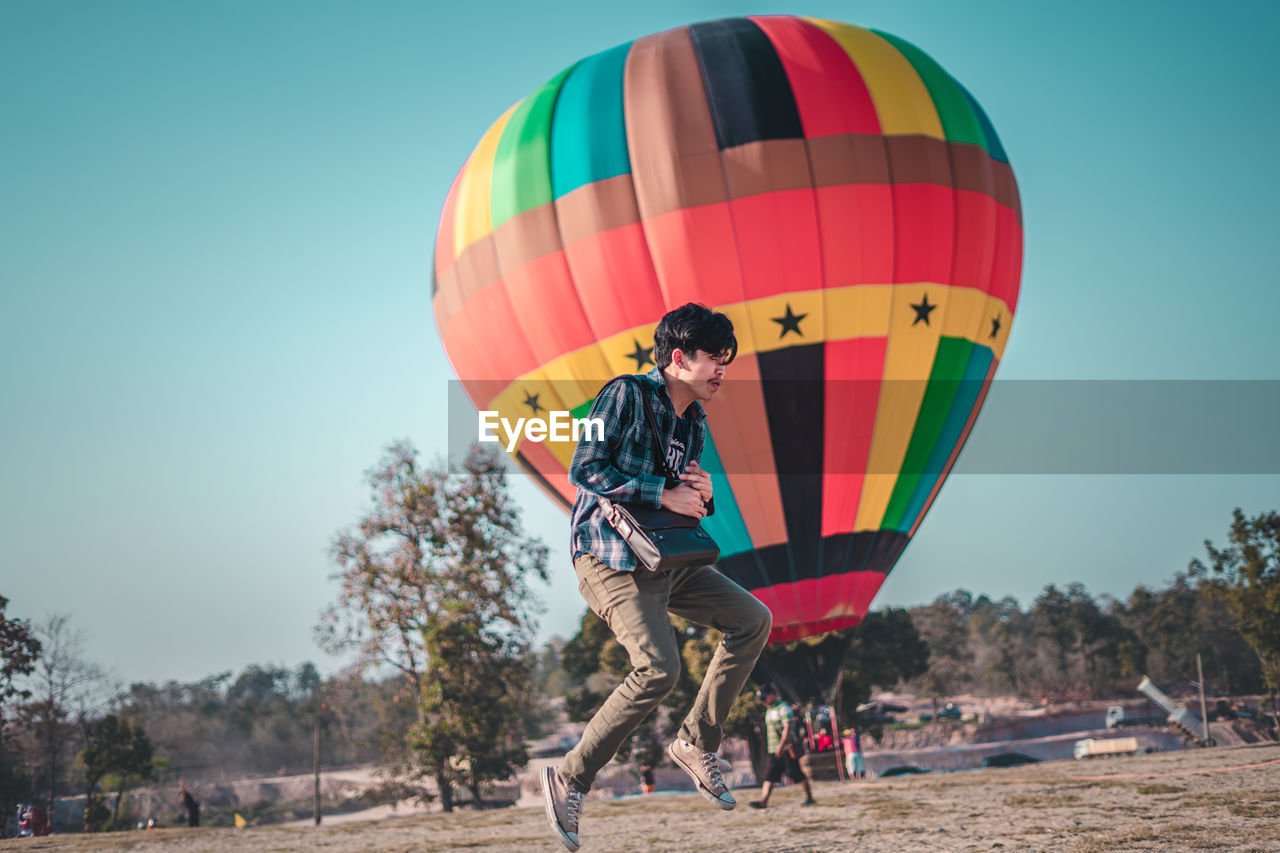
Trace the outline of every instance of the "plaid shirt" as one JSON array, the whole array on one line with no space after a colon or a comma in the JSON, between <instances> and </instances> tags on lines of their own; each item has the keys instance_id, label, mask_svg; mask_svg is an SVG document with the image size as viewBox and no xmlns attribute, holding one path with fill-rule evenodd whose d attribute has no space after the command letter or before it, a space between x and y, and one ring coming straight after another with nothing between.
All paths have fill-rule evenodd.
<instances>
[{"instance_id":1,"label":"plaid shirt","mask_svg":"<svg viewBox=\"0 0 1280 853\"><path fill-rule=\"evenodd\" d=\"M607 385L595 399L589 417L603 419L605 426L604 441L579 441L569 471L569 481L578 489L571 519L571 553L574 558L588 552L616 571L634 571L638 564L634 553L607 521L595 496L601 495L612 500L659 508L667 484L660 461L655 458L648 422L640 406L639 390L633 383L617 381ZM647 399L660 433L659 445L665 454L677 427L677 418L660 369L656 367L637 379L647 385ZM700 460L705 438L705 412L696 400L686 409L684 419L689 425L685 464ZM708 515L714 510L713 503L708 503Z\"/></svg>"}]
</instances>

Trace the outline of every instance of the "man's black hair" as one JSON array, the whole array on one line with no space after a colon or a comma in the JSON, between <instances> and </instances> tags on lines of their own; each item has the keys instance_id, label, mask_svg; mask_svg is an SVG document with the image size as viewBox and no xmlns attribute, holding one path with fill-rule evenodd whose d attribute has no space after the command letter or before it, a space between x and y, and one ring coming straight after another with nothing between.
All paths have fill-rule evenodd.
<instances>
[{"instance_id":1,"label":"man's black hair","mask_svg":"<svg viewBox=\"0 0 1280 853\"><path fill-rule=\"evenodd\" d=\"M712 356L724 356L726 365L736 357L738 346L732 322L726 315L716 312L701 304L689 303L664 315L655 330L654 342L655 348L654 359L658 368L665 368L671 361L673 350L678 348L691 356L698 349Z\"/></svg>"},{"instance_id":2,"label":"man's black hair","mask_svg":"<svg viewBox=\"0 0 1280 853\"><path fill-rule=\"evenodd\" d=\"M776 696L779 695L777 690L772 683L766 683L761 685L757 691L757 699L763 702L767 696L772 695Z\"/></svg>"}]
</instances>

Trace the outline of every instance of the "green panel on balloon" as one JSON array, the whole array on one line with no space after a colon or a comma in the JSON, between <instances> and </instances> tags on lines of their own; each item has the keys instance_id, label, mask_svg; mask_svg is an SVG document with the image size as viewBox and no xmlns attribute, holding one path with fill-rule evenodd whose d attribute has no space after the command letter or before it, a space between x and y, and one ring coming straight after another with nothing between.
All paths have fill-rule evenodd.
<instances>
[{"instance_id":1,"label":"green panel on balloon","mask_svg":"<svg viewBox=\"0 0 1280 853\"><path fill-rule=\"evenodd\" d=\"M553 200L550 170L550 128L556 100L564 81L572 70L571 68L558 75L522 102L510 119L499 141L493 164L491 194L491 213L494 230L514 216Z\"/></svg>"},{"instance_id":2,"label":"green panel on balloon","mask_svg":"<svg viewBox=\"0 0 1280 853\"><path fill-rule=\"evenodd\" d=\"M988 117L981 106L962 85L961 88L983 131L986 142L984 146L993 159L999 162L1008 164L1008 157L998 136Z\"/></svg>"},{"instance_id":3,"label":"green panel on balloon","mask_svg":"<svg viewBox=\"0 0 1280 853\"><path fill-rule=\"evenodd\" d=\"M968 363L973 344L965 339L944 336L940 339L929 381L901 470L881 524L881 529L898 529L906 511L945 424Z\"/></svg>"},{"instance_id":4,"label":"green panel on balloon","mask_svg":"<svg viewBox=\"0 0 1280 853\"><path fill-rule=\"evenodd\" d=\"M872 30L879 36L889 42L906 57L924 83L935 105L947 139L953 142L968 143L987 148L987 138L971 107L967 94L946 71L920 49L900 38L877 30Z\"/></svg>"},{"instance_id":5,"label":"green panel on balloon","mask_svg":"<svg viewBox=\"0 0 1280 853\"><path fill-rule=\"evenodd\" d=\"M986 346L976 343L972 348L961 382L945 424L926 466L926 470L930 472L921 478L903 516L897 528L904 533L914 528L932 492L947 471L947 466L954 452L965 437L964 431L983 391L984 383L994 357L992 350Z\"/></svg>"}]
</instances>

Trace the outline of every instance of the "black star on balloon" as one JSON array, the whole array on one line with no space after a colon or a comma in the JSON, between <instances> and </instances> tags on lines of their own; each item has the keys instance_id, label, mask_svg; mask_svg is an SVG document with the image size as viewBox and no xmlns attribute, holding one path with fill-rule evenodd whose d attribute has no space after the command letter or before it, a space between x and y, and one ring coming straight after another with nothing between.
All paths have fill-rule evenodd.
<instances>
[{"instance_id":1,"label":"black star on balloon","mask_svg":"<svg viewBox=\"0 0 1280 853\"><path fill-rule=\"evenodd\" d=\"M911 307L916 311L916 316L912 323L913 326L923 321L927 326L930 325L929 316L932 311L938 307L936 304L929 304L927 294L923 294L921 303L917 304L911 304Z\"/></svg>"},{"instance_id":2,"label":"black star on balloon","mask_svg":"<svg viewBox=\"0 0 1280 853\"><path fill-rule=\"evenodd\" d=\"M534 414L545 409L540 404L538 399L539 395L526 392L526 396L523 402L532 409Z\"/></svg>"},{"instance_id":3,"label":"black star on balloon","mask_svg":"<svg viewBox=\"0 0 1280 853\"><path fill-rule=\"evenodd\" d=\"M989 337L992 339L996 338L1001 327L999 315L998 315L992 319L992 328Z\"/></svg>"},{"instance_id":4,"label":"black star on balloon","mask_svg":"<svg viewBox=\"0 0 1280 853\"><path fill-rule=\"evenodd\" d=\"M781 317L771 318L773 322L777 323L781 326L780 339L785 336L788 332L794 332L799 336L803 336L799 326L800 322L807 317L807 313L797 315L793 313L789 302L786 306L786 313Z\"/></svg>"},{"instance_id":5,"label":"black star on balloon","mask_svg":"<svg viewBox=\"0 0 1280 853\"><path fill-rule=\"evenodd\" d=\"M633 339L635 344L635 350L631 353L625 356L635 359L637 370L642 370L646 364L655 364L652 357L653 347L646 348L642 347L638 339Z\"/></svg>"}]
</instances>

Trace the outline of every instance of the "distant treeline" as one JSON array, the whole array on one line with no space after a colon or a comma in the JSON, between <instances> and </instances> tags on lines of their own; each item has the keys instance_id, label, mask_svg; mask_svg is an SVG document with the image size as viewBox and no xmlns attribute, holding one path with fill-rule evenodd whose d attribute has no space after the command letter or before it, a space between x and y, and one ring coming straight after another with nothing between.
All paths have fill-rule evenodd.
<instances>
[{"instance_id":1,"label":"distant treeline","mask_svg":"<svg viewBox=\"0 0 1280 853\"><path fill-rule=\"evenodd\" d=\"M117 700L117 714L143 724L158 754L166 756L170 775L213 776L244 773L285 775L309 771L313 764L314 728L321 728L323 764L333 766L374 760L379 756L378 732L394 715L396 686L337 678L324 681L309 661L292 670L270 665L251 665L237 676L227 672L193 683L135 684Z\"/></svg>"},{"instance_id":2,"label":"distant treeline","mask_svg":"<svg viewBox=\"0 0 1280 853\"><path fill-rule=\"evenodd\" d=\"M905 686L925 695L944 696L954 694L1013 695L1039 702L1131 695L1143 673L1162 685L1183 686L1197 679L1196 653L1201 654L1207 690L1214 695L1265 693L1259 656L1241 634L1235 616L1213 581L1180 573L1168 587L1156 591L1140 585L1126 600L1093 597L1082 585L1048 586L1025 610L1009 596L996 601L961 590L940 596L931 604L908 609L913 623L929 647L928 671Z\"/></svg>"},{"instance_id":3,"label":"distant treeline","mask_svg":"<svg viewBox=\"0 0 1280 853\"><path fill-rule=\"evenodd\" d=\"M379 761L385 749L401 739L414 717L412 703L403 701L400 680L375 681L337 677L323 680L310 662L293 669L270 665L251 665L237 675L227 672L189 683L172 681L160 685L136 683L122 692L94 695L86 689L72 693L57 688L69 680L67 672L54 671L51 683L35 683L27 696L11 696L0 722L0 824L11 815L14 804L28 802L46 804L56 797L84 795L88 778L109 801L116 789L144 784L172 785L176 803L178 777L205 784L251 775L282 775L309 772L313 767L315 730L319 726L322 764L328 767ZM151 767L122 780L109 754L96 769L91 757L120 749L99 735L106 720L131 732L139 732ZM78 823L54 827L60 831L81 829ZM111 825L104 812L100 825Z\"/></svg>"}]
</instances>

